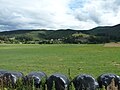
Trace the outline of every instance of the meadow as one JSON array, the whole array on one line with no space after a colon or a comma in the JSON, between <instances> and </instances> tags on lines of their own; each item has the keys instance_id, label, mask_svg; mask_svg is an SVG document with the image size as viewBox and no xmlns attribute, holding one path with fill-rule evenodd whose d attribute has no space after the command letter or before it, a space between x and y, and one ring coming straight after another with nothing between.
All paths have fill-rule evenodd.
<instances>
[{"instance_id":1,"label":"meadow","mask_svg":"<svg viewBox=\"0 0 120 90\"><path fill-rule=\"evenodd\" d=\"M114 73L118 75L120 75L120 47L106 47L102 44L48 44L44 45L32 44L1 44L0 47L0 69L15 71L19 71L24 73L25 75L30 72L33 71L44 71L48 76L54 73L61 73L67 75L68 75L68 71L70 68L70 74L73 79L76 75L86 73L84 74L89 74L96 78L98 76L104 73Z\"/></svg>"}]
</instances>

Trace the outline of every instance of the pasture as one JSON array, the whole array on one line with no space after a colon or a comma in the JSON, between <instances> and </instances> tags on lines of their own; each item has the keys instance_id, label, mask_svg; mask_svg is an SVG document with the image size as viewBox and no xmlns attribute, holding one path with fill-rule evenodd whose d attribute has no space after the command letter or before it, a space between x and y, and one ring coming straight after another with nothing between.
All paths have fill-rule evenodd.
<instances>
[{"instance_id":1,"label":"pasture","mask_svg":"<svg viewBox=\"0 0 120 90\"><path fill-rule=\"evenodd\" d=\"M98 76L101 74L106 73L114 73L118 75L120 75L120 47L104 47L104 45L102 44L88 44L90 45L84 44L51 44L45 45L29 44L1 44L0 47L0 69L10 70L14 71L18 71L22 72L26 75L28 73L32 71L44 71L48 76L54 73L61 73L67 75L68 75L68 70L70 67L71 77L73 78L77 75L82 73L89 74L96 78Z\"/></svg>"}]
</instances>

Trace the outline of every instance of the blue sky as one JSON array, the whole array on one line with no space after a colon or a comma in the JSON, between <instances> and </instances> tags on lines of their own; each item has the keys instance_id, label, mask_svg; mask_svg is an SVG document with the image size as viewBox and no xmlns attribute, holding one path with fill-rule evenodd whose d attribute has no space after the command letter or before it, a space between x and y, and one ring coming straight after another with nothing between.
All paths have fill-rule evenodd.
<instances>
[{"instance_id":1,"label":"blue sky","mask_svg":"<svg viewBox=\"0 0 120 90\"><path fill-rule=\"evenodd\" d=\"M115 25L120 23L120 0L0 0L0 31L12 30L19 29L65 29L69 28L72 29L85 30L93 28L99 26L106 26Z\"/></svg>"},{"instance_id":2,"label":"blue sky","mask_svg":"<svg viewBox=\"0 0 120 90\"><path fill-rule=\"evenodd\" d=\"M83 6L86 1L87 0L71 0L70 4L69 5L70 9L75 10L77 8L83 7Z\"/></svg>"}]
</instances>

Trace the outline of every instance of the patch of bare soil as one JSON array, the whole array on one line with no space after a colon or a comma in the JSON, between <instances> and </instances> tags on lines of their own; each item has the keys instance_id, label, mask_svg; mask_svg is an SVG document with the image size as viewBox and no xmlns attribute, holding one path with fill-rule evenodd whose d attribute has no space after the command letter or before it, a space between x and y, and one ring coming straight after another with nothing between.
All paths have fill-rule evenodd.
<instances>
[{"instance_id":1,"label":"patch of bare soil","mask_svg":"<svg viewBox=\"0 0 120 90\"><path fill-rule=\"evenodd\" d=\"M120 42L118 43L108 43L104 44L104 47L120 47Z\"/></svg>"}]
</instances>

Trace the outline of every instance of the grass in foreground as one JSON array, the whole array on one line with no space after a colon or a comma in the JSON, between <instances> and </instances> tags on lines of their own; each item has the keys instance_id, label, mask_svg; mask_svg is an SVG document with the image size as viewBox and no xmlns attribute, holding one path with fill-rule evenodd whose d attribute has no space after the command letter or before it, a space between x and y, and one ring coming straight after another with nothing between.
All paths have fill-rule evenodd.
<instances>
[{"instance_id":1,"label":"grass in foreground","mask_svg":"<svg viewBox=\"0 0 120 90\"><path fill-rule=\"evenodd\" d=\"M103 73L114 73L118 75L120 75L119 68L120 70L120 47L105 47L102 45L79 45L81 44L73 45L69 44L51 45L11 45L2 45L4 44L0 45L0 69L10 70L15 71L19 71L24 73L25 74L26 74L32 71L43 71L48 75L59 72L60 73L64 73L62 74L68 75L68 69L70 68L71 76L73 79L76 75L84 73L89 74L95 77L96 77Z\"/></svg>"}]
</instances>

